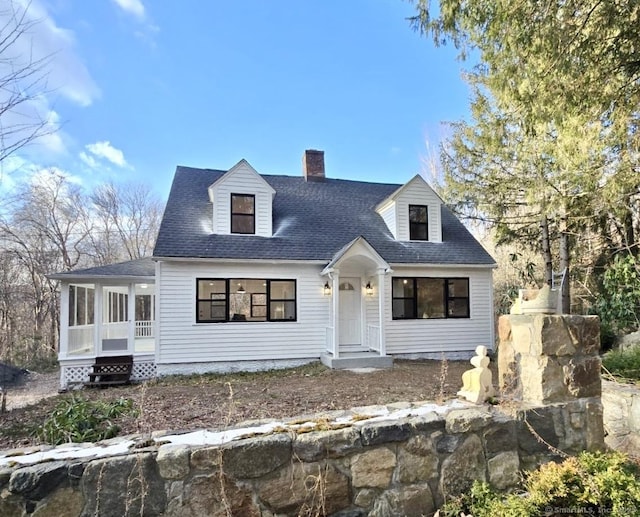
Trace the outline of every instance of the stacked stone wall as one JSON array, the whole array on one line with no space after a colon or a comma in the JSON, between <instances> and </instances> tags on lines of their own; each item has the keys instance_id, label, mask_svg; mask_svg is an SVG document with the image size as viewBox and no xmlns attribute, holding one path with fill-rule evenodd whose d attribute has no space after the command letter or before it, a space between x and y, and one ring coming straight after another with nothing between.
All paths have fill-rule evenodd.
<instances>
[{"instance_id":1,"label":"stacked stone wall","mask_svg":"<svg viewBox=\"0 0 640 517\"><path fill-rule=\"evenodd\" d=\"M626 453L633 457L640 458L640 390L637 386L609 381L603 381L602 403L606 445L613 449Z\"/></svg>"},{"instance_id":2,"label":"stacked stone wall","mask_svg":"<svg viewBox=\"0 0 640 517\"><path fill-rule=\"evenodd\" d=\"M604 440L600 393L597 320L575 316L507 316L500 319L499 380L503 389L514 395L497 406L468 404L444 407L415 404L394 404L396 418L366 418L367 412L345 419L336 413L315 418L315 430L283 424L280 431L212 446L165 445L160 434L150 441L142 437L135 441L127 454L102 458L68 458L22 466L19 455L0 469L0 515L49 517L106 516L233 516L332 515L343 517L431 515L447 498L466 492L475 480L485 480L501 490L518 484L520 470L529 470L551 460L560 460L562 455L603 448ZM64 446L49 456L64 458Z\"/></svg>"},{"instance_id":3,"label":"stacked stone wall","mask_svg":"<svg viewBox=\"0 0 640 517\"><path fill-rule=\"evenodd\" d=\"M98 459L69 459L24 466L17 463L0 470L0 515L67 516L122 516L126 515L173 516L229 515L256 516L291 515L329 515L356 516L429 515L448 497L463 493L476 479L488 481L499 489L513 486L519 481L518 472L558 458L557 449L573 454L585 449L601 449L602 439L595 400L583 399L577 401L532 407L510 413L496 407L469 407L405 418L397 421L362 422L345 428L299 434L291 431L244 439L217 446L162 445L161 436L147 448L132 448L129 454Z\"/></svg>"},{"instance_id":4,"label":"stacked stone wall","mask_svg":"<svg viewBox=\"0 0 640 517\"><path fill-rule=\"evenodd\" d=\"M534 314L536 315L509 315L500 317L498 328L499 339L498 354L499 384L503 395L525 402L543 404L574 400L587 397L601 397L601 361L599 356L600 344L599 321L598 316L558 315Z\"/></svg>"}]
</instances>

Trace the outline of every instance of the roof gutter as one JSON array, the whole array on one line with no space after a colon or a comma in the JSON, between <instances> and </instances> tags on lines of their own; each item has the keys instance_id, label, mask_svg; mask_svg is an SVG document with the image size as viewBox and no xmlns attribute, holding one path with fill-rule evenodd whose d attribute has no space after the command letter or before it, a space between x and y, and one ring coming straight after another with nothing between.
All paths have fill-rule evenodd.
<instances>
[{"instance_id":1,"label":"roof gutter","mask_svg":"<svg viewBox=\"0 0 640 517\"><path fill-rule=\"evenodd\" d=\"M303 259L256 259L234 258L216 258L194 257L181 257L159 256L152 256L152 260L156 262L201 262L232 263L237 264L240 260L244 263L273 264L295 264L318 265L325 265L331 260Z\"/></svg>"},{"instance_id":2,"label":"roof gutter","mask_svg":"<svg viewBox=\"0 0 640 517\"><path fill-rule=\"evenodd\" d=\"M442 263L438 264L430 263L393 263L389 264L394 268L416 268L414 267L441 269L495 269L499 266L497 263L487 264L446 264Z\"/></svg>"}]
</instances>

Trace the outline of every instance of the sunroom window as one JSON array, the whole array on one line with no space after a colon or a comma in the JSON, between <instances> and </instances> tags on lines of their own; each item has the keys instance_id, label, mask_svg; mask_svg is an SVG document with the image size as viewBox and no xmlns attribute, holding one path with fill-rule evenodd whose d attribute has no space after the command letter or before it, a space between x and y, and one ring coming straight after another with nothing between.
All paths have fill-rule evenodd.
<instances>
[{"instance_id":1,"label":"sunroom window","mask_svg":"<svg viewBox=\"0 0 640 517\"><path fill-rule=\"evenodd\" d=\"M93 287L78 285L69 285L69 326L75 326L92 325L94 322L94 295L95 291Z\"/></svg>"},{"instance_id":2,"label":"sunroom window","mask_svg":"<svg viewBox=\"0 0 640 517\"><path fill-rule=\"evenodd\" d=\"M244 279L235 278L227 279L197 279L196 321L200 323L209 322L253 322L276 321L296 321L296 280Z\"/></svg>"}]
</instances>

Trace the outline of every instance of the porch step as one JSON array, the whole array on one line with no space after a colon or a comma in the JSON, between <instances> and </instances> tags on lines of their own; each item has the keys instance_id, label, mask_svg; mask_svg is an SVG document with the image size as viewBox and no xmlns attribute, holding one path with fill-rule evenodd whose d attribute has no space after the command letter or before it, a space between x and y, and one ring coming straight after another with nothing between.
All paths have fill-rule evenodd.
<instances>
[{"instance_id":1,"label":"porch step","mask_svg":"<svg viewBox=\"0 0 640 517\"><path fill-rule=\"evenodd\" d=\"M390 356L381 356L374 352L366 351L342 353L342 350L338 358L334 358L332 354L322 354L321 358L321 362L329 368L338 369L365 368L389 368L393 366L393 358Z\"/></svg>"}]
</instances>

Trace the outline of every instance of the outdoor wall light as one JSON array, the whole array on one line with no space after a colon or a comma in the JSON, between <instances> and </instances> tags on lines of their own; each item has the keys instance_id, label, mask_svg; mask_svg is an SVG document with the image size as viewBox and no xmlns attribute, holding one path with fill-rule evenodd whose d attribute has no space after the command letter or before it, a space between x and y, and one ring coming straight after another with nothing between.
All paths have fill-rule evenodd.
<instances>
[{"instance_id":1,"label":"outdoor wall light","mask_svg":"<svg viewBox=\"0 0 640 517\"><path fill-rule=\"evenodd\" d=\"M331 293L331 287L328 282L325 282L324 287L324 294L325 296L329 296Z\"/></svg>"},{"instance_id":2,"label":"outdoor wall light","mask_svg":"<svg viewBox=\"0 0 640 517\"><path fill-rule=\"evenodd\" d=\"M373 294L373 287L372 287L370 282L367 282L366 286L365 287L365 291L367 296L372 296Z\"/></svg>"},{"instance_id":3,"label":"outdoor wall light","mask_svg":"<svg viewBox=\"0 0 640 517\"><path fill-rule=\"evenodd\" d=\"M243 284L239 284L239 286L237 290L237 293L244 294L246 292L243 286L241 285Z\"/></svg>"}]
</instances>

